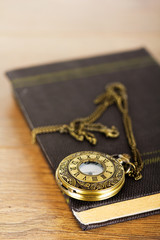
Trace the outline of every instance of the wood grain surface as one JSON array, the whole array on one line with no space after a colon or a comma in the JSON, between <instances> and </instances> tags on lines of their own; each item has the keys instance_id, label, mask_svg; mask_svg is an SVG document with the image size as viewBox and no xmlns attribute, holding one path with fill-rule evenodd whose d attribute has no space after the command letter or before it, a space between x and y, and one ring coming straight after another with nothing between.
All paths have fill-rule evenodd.
<instances>
[{"instance_id":1,"label":"wood grain surface","mask_svg":"<svg viewBox=\"0 0 160 240\"><path fill-rule=\"evenodd\" d=\"M8 70L25 66L34 65L63 60L114 52L122 51L142 47L146 47L160 63L160 1L152 0L119 0L121 1L97 0L59 0L27 0L1 0L0 3L0 240L13 239L17 240L22 239L36 240L61 239L143 239L160 239L160 216L157 215L100 228L84 232L79 227L55 182L53 175L38 146L31 144L31 137L29 129L14 99L9 81L5 77L4 72Z\"/></svg>"}]
</instances>

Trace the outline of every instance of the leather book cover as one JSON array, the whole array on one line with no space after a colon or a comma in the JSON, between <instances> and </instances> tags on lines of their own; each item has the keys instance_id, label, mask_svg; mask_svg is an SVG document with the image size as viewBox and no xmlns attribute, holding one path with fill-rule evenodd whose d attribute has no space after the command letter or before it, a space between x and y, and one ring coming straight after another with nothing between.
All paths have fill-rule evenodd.
<instances>
[{"instance_id":1,"label":"leather book cover","mask_svg":"<svg viewBox=\"0 0 160 240\"><path fill-rule=\"evenodd\" d=\"M148 52L144 49L140 49L131 51L76 60L49 64L8 71L7 74L13 86L15 97L26 119L31 130L40 126L44 126L62 124L68 124L74 119L87 116L94 111L95 107L93 102L96 97L104 91L106 84L114 82L121 82L126 86L128 95L129 109L129 113L132 119L133 129L139 151L140 150L144 164L144 168L142 172L143 178L137 182L131 178L127 177L123 188L116 196L106 200L95 202L87 202L69 198L69 205L74 215L79 222L82 229L84 230L132 219L149 215L159 213L159 208L152 208L152 206L147 210L137 210L137 212L106 219L97 218L99 209L106 206L111 208L116 203L126 203L130 201L138 199L136 206L141 206L139 203L145 201L143 197L152 196L154 199L159 196L160 184L159 170L160 162L160 67ZM68 134L52 133L37 135L37 142L41 148L54 173L62 159L73 153L81 151L96 151L110 154L125 153L131 154L127 141L122 121L122 115L114 104L107 110L98 121L110 128L113 124L120 130L120 136L115 139L107 138L103 135L99 133L95 133L98 141L95 146L91 145L88 141L79 142ZM85 222L81 220L78 214L87 212L92 209L92 221Z\"/></svg>"}]
</instances>

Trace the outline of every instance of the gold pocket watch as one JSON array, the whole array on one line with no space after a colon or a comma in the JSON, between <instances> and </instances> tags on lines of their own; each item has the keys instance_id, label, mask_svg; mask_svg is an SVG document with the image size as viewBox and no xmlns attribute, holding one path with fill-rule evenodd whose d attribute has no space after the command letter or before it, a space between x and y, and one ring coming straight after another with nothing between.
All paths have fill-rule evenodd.
<instances>
[{"instance_id":1,"label":"gold pocket watch","mask_svg":"<svg viewBox=\"0 0 160 240\"><path fill-rule=\"evenodd\" d=\"M110 155L98 152L88 151L81 151L83 152L78 152L70 155L63 159L59 165L56 172L56 180L58 185L62 191L64 193L68 195L73 198L85 201L98 201L106 199L111 197L118 193L122 187L125 181L125 172L124 168L122 164L126 164L126 172L130 171L133 166L129 161L129 156L125 154L121 155L110 156Z\"/></svg>"},{"instance_id":2,"label":"gold pocket watch","mask_svg":"<svg viewBox=\"0 0 160 240\"><path fill-rule=\"evenodd\" d=\"M130 156L126 154L122 154L110 156L104 153L89 151L84 151L72 154L63 159L58 166L56 173L56 180L62 192L76 199L87 201L97 201L109 198L118 193L122 187L125 181L125 173L137 180L142 178L141 172L143 168L143 164L141 156L137 147L132 128L132 124L128 112L128 105L126 88L120 83L114 83L106 86L106 91L96 98L94 102L98 105L94 112L87 117L73 120L70 124L66 124L46 126L39 127L32 130L32 136L33 142L35 141L37 134L58 132L63 133L67 133L77 140L80 141L86 140L95 146L97 140L93 132L97 132L105 134L105 136L114 138L118 137L119 133L116 127L113 126L110 128L100 123L94 123L105 112L107 108L113 104L116 104L121 113L127 140L132 152L132 161L130 161Z\"/></svg>"}]
</instances>

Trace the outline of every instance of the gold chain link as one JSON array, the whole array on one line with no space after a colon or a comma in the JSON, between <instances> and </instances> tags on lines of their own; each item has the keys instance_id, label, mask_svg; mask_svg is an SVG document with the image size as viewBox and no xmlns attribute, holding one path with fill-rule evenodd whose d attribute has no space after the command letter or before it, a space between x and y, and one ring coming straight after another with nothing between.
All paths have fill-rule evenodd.
<instances>
[{"instance_id":1,"label":"gold chain link","mask_svg":"<svg viewBox=\"0 0 160 240\"><path fill-rule=\"evenodd\" d=\"M65 124L59 125L44 126L35 128L32 131L32 139L34 143L36 139L37 134L58 132L63 133L68 133L78 141L83 141L84 139L88 140L92 144L96 144L97 140L95 136L92 132L96 132L105 133L106 137L110 137L114 138L119 136L119 132L115 126L109 128L104 125L100 123L93 123L99 118L100 118L109 106L115 103L122 114L123 122L127 139L132 152L134 163L133 161L135 167L129 171L128 175L135 178L136 181L142 178L141 172L143 168L143 164L141 156L139 151L136 146L136 142L133 133L131 120L128 113L128 105L126 89L124 85L120 83L114 83L106 86L106 91L96 98L94 102L98 105L93 113L88 116L89 117L74 119L69 125Z\"/></svg>"}]
</instances>

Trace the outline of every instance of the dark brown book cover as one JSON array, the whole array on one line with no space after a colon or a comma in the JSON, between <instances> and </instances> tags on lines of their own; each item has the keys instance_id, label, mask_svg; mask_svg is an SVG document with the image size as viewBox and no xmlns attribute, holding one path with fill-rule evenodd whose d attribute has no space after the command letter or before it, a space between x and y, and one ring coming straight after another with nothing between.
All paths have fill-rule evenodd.
<instances>
[{"instance_id":1,"label":"dark brown book cover","mask_svg":"<svg viewBox=\"0 0 160 240\"><path fill-rule=\"evenodd\" d=\"M9 71L7 74L13 86L15 96L31 130L39 126L43 126L67 123L68 124L74 119L87 116L95 109L93 101L95 97L102 93L108 83L115 82L121 82L126 86L129 98L129 112L132 119L133 129L136 140L144 162L143 177L141 180L137 181L131 178L127 177L123 189L115 196L106 200L95 202L89 202L81 201L69 198L69 203L70 207L73 212L79 212L116 203L159 193L160 187L159 169L160 161L160 76L160 67L145 49L138 49L138 50L77 60L63 62L43 65ZM121 115L116 106L114 105L109 108L98 121L110 128L113 124L120 130L120 136L116 139L110 139L98 133L96 135L98 141L96 146L92 146L87 141L79 142L67 134L54 133L38 135L37 141L40 146L54 173L63 158L72 153L80 151L97 151L110 154L125 153L130 153L130 151L124 131ZM89 224L80 224L83 230L114 223L154 214L159 213L159 209L112 220Z\"/></svg>"}]
</instances>

